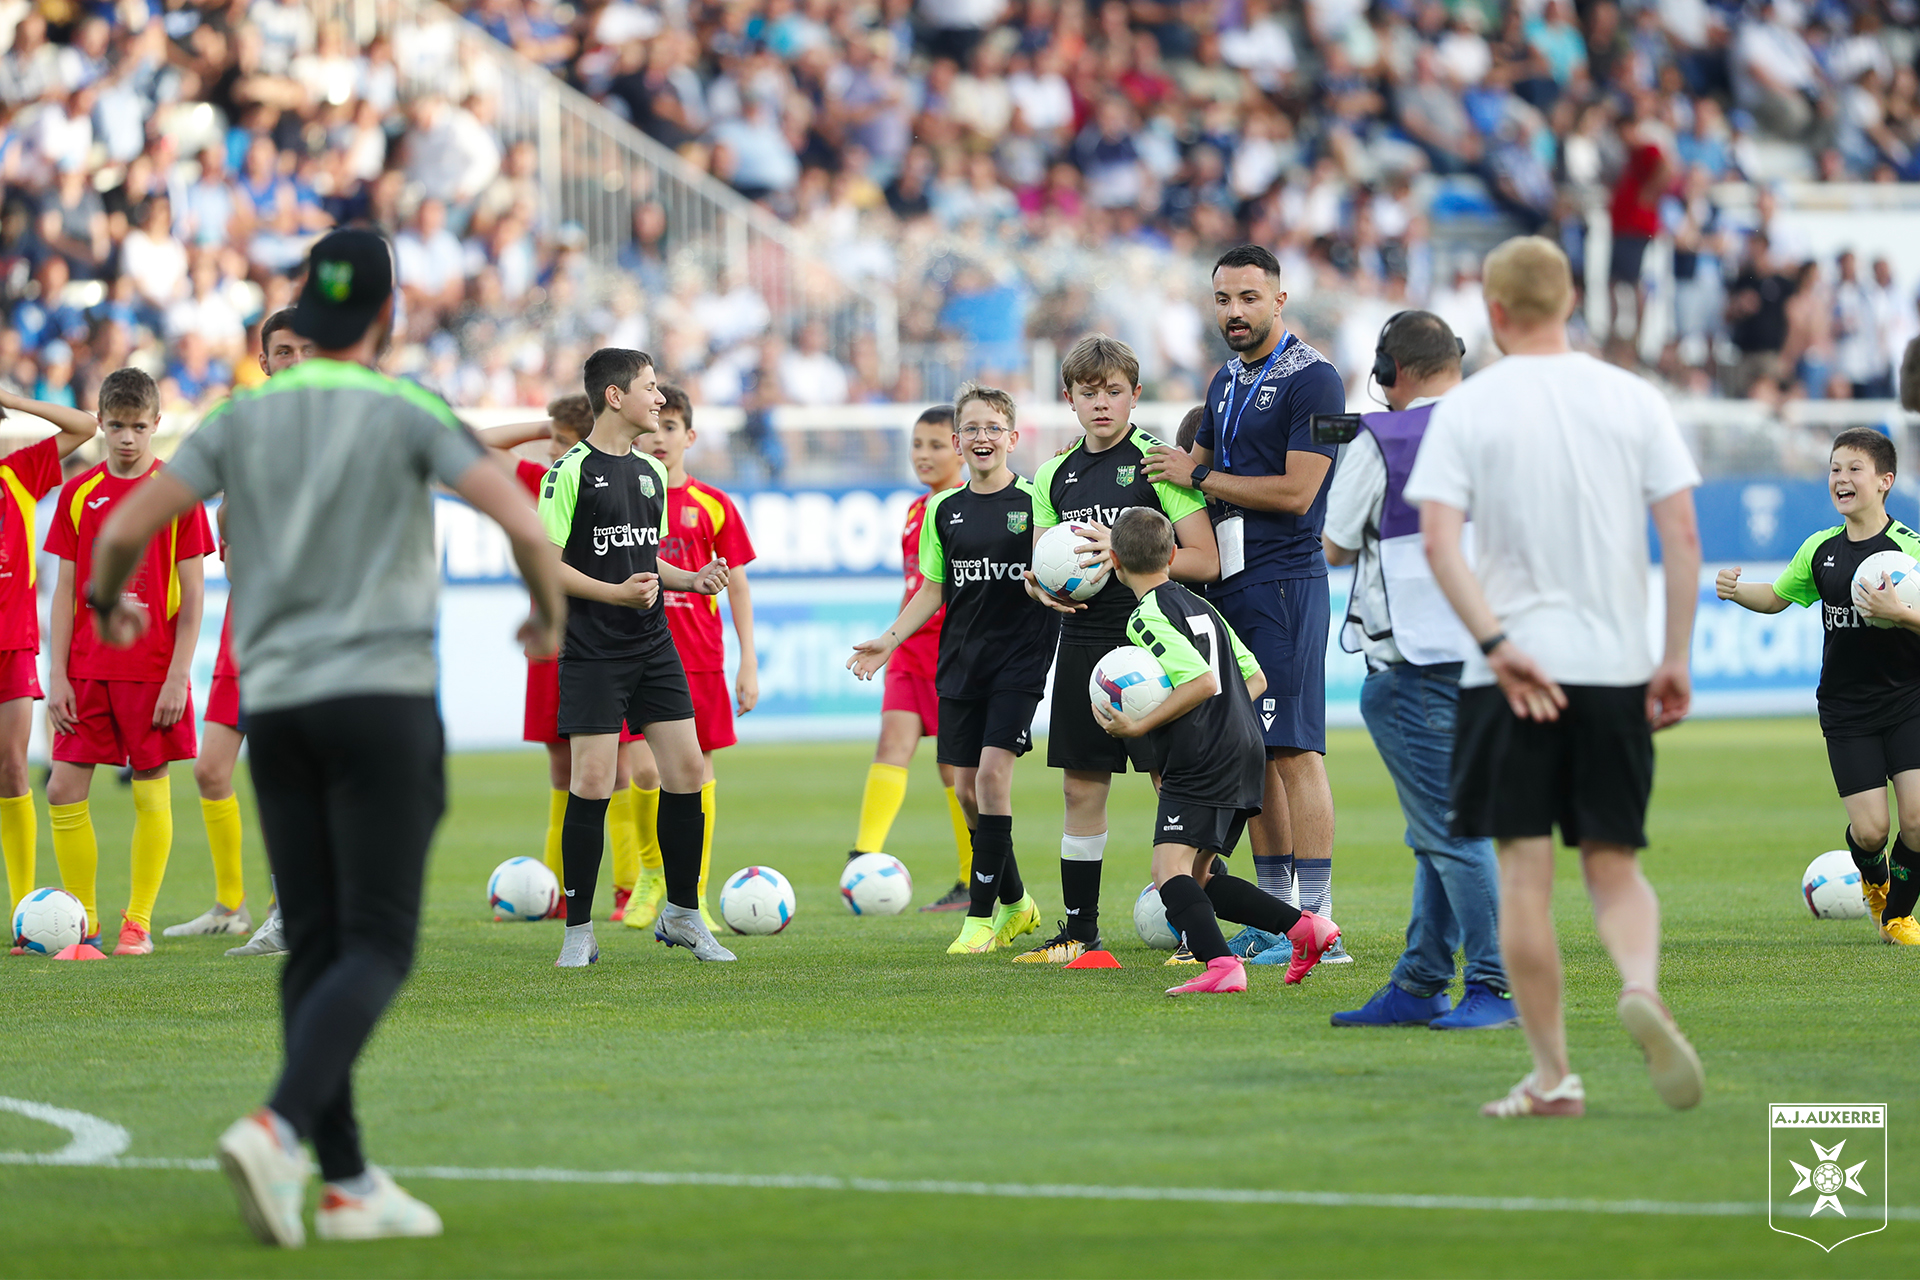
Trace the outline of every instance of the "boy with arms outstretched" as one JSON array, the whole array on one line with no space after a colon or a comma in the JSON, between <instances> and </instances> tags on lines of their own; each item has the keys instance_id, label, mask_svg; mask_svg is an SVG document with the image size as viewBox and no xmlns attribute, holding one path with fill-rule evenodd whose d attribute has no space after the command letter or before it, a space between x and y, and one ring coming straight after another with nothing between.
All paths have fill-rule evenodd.
<instances>
[{"instance_id":1,"label":"boy with arms outstretched","mask_svg":"<svg viewBox=\"0 0 1920 1280\"><path fill-rule=\"evenodd\" d=\"M1153 875L1171 926L1206 970L1167 994L1243 992L1248 984L1242 959L1230 953L1218 923L1223 919L1286 936L1293 948L1285 982L1298 983L1340 936L1338 926L1226 873L1225 864L1250 818L1259 812L1265 771L1264 739L1252 703L1268 685L1263 672L1229 625L1211 605L1169 578L1175 552L1172 524L1160 512L1139 507L1122 513L1109 534L1115 574L1139 601L1126 623L1127 641L1154 654L1174 687L1164 703L1135 720L1105 701L1091 702L1091 712L1107 733L1120 740L1143 740L1162 778L1153 847Z\"/></svg>"},{"instance_id":2,"label":"boy with arms outstretched","mask_svg":"<svg viewBox=\"0 0 1920 1280\"><path fill-rule=\"evenodd\" d=\"M745 523L733 501L723 490L689 476L683 461L695 438L691 400L680 387L665 385L658 429L643 438L639 447L664 465L668 478L668 532L661 545L661 562L686 569L718 560L727 566L727 594L740 656L734 691L741 715L750 712L758 699L757 655L754 648L752 604L745 566L756 557ZM694 710L694 724L703 762L701 794L704 831L697 890L700 910L710 931L718 927L707 912L706 896L715 821L714 751L738 742L724 671L724 645L717 596L670 591L664 593L667 624L686 672ZM664 895L658 844L641 840L639 901L628 905L624 923L642 929L653 923ZM644 833L659 802L660 770L643 740L629 746L632 772L630 792Z\"/></svg>"},{"instance_id":3,"label":"boy with arms outstretched","mask_svg":"<svg viewBox=\"0 0 1920 1280\"><path fill-rule=\"evenodd\" d=\"M1202 583L1218 579L1219 557L1204 498L1197 491L1147 477L1145 453L1163 443L1130 425L1130 415L1141 394L1138 359L1126 344L1099 333L1080 339L1062 363L1063 390L1085 435L1072 448L1042 464L1035 476L1035 541L1056 524L1076 524L1085 534L1081 547L1110 564L1107 530L1121 513L1134 509L1158 510L1171 521L1178 544L1170 572L1183 582ZM1053 698L1047 764L1063 771L1065 810L1060 866L1065 917L1055 938L1015 958L1017 962L1065 964L1101 946L1098 928L1099 889L1107 830L1106 804L1114 773L1125 774L1130 760L1137 772L1149 772L1144 745L1110 737L1076 696ZM1135 597L1110 574L1093 596L1080 604L1044 591L1028 571L1028 589L1035 599L1064 614L1054 677L1056 690L1084 689L1099 659L1122 643Z\"/></svg>"},{"instance_id":4,"label":"boy with arms outstretched","mask_svg":"<svg viewBox=\"0 0 1920 1280\"><path fill-rule=\"evenodd\" d=\"M847 859L882 850L907 792L908 767L922 737L938 735L939 699L935 684L944 606L901 644L887 665L880 734L864 787L856 838ZM943 405L928 407L912 425L909 456L916 476L929 490L909 505L903 524L904 606L923 585L918 549L928 505L940 493L966 483L966 468L954 443L952 407ZM951 890L919 910L937 912L965 910L970 902L971 835L966 814L957 796L953 766L939 763L958 856L957 878Z\"/></svg>"},{"instance_id":5,"label":"boy with arms outstretched","mask_svg":"<svg viewBox=\"0 0 1920 1280\"><path fill-rule=\"evenodd\" d=\"M80 899L97 934L100 919L96 907L98 846L87 802L95 765L132 766L135 810L130 898L113 955L151 954L151 913L169 860L173 831L168 774L170 762L196 756L190 665L203 605L203 557L216 550L203 506L196 505L172 521L147 545L124 589L124 598L150 619L143 635L127 649L109 646L85 617L95 537L117 503L162 465L153 455L152 438L159 419L159 389L145 372L128 367L108 374L98 392L100 424L107 439L107 459L66 482L44 546L61 560L51 607L49 715L55 732L47 791L54 849L65 888Z\"/></svg>"},{"instance_id":6,"label":"boy with arms outstretched","mask_svg":"<svg viewBox=\"0 0 1920 1280\"><path fill-rule=\"evenodd\" d=\"M1018 439L1012 398L1003 391L966 382L955 399L956 443L970 472L968 485L936 494L928 505L921 537L922 584L884 635L858 644L847 665L860 679L868 679L945 604L936 685L940 698L938 760L955 768L956 793L972 825L973 860L968 915L948 954L983 954L1037 928L1039 910L1024 888L1013 849L1011 787L1014 760L1031 748L1030 726L1041 696L1058 630L1058 617L1027 596L1023 577L1031 557L1032 483L1012 473L1008 461Z\"/></svg>"},{"instance_id":7,"label":"boy with arms outstretched","mask_svg":"<svg viewBox=\"0 0 1920 1280\"><path fill-rule=\"evenodd\" d=\"M1852 428L1837 435L1830 455L1829 492L1844 524L1815 533L1804 542L1785 573L1773 583L1740 583L1740 567L1721 569L1716 578L1717 595L1758 613L1779 613L1790 604L1821 605L1825 640L1817 700L1832 773L1847 815L1846 844L1860 873L1870 912L1886 942L1920 946L1914 911L1920 892L1920 758L1920 611L1900 601L1886 582L1855 595L1853 577L1862 560L1882 551L1898 551L1920 559L1920 535L1888 515L1885 504L1897 470L1896 450L1890 438L1870 428ZM1891 780L1900 821L1889 851L1890 821L1885 787ZM1893 626L1869 626L1871 618Z\"/></svg>"},{"instance_id":8,"label":"boy with arms outstretched","mask_svg":"<svg viewBox=\"0 0 1920 1280\"><path fill-rule=\"evenodd\" d=\"M0 458L0 854L4 855L9 909L36 886L37 828L27 762L34 702L44 697L38 677L39 628L36 587L37 563L33 543L36 503L61 483L62 461L95 434L98 424L94 416L67 406L38 402L0 388L0 419L10 410L39 417L56 426L56 433Z\"/></svg>"},{"instance_id":9,"label":"boy with arms outstretched","mask_svg":"<svg viewBox=\"0 0 1920 1280\"><path fill-rule=\"evenodd\" d=\"M591 432L548 471L538 506L550 540L562 549L561 586L573 600L560 657L558 730L570 740L571 774L562 837L568 917L558 967L583 967L599 959L591 925L592 905L617 773L621 726L649 735L663 781L656 830L662 855L667 900L655 925L655 937L669 946L685 946L700 960L732 961L735 955L717 943L701 919L697 888L704 825L699 794L703 770L688 683L665 622L661 588L715 595L727 586L727 565L717 558L695 574L659 560L659 550L667 530L667 472L656 459L635 449L637 439L658 429L659 410L665 404L650 355L607 347L590 354L585 365L586 391L596 416Z\"/></svg>"}]
</instances>

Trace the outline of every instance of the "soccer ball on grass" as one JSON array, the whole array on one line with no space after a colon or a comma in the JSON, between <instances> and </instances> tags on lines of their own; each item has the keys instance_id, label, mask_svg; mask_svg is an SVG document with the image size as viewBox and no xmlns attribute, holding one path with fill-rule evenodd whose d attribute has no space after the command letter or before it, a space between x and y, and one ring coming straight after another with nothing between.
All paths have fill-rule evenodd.
<instances>
[{"instance_id":1,"label":"soccer ball on grass","mask_svg":"<svg viewBox=\"0 0 1920 1280\"><path fill-rule=\"evenodd\" d=\"M88 917L78 898L61 888L43 887L28 892L16 906L11 921L13 944L31 954L50 956L83 940L88 932Z\"/></svg>"},{"instance_id":2,"label":"soccer ball on grass","mask_svg":"<svg viewBox=\"0 0 1920 1280\"><path fill-rule=\"evenodd\" d=\"M722 918L735 933L746 935L768 935L780 932L790 923L796 908L795 894L788 880L776 870L762 866L749 866L731 875L721 889L719 903Z\"/></svg>"},{"instance_id":3,"label":"soccer ball on grass","mask_svg":"<svg viewBox=\"0 0 1920 1280\"><path fill-rule=\"evenodd\" d=\"M541 860L526 856L516 856L498 865L491 874L488 884L489 903L495 921L533 921L549 918L561 900L560 884L553 873Z\"/></svg>"},{"instance_id":4,"label":"soccer ball on grass","mask_svg":"<svg viewBox=\"0 0 1920 1280\"><path fill-rule=\"evenodd\" d=\"M876 852L863 854L848 861L840 879L840 893L848 908L856 915L898 915L909 905L912 895L911 876L904 864L890 855Z\"/></svg>"},{"instance_id":5,"label":"soccer ball on grass","mask_svg":"<svg viewBox=\"0 0 1920 1280\"><path fill-rule=\"evenodd\" d=\"M1824 919L1852 919L1864 917L1867 913L1861 875L1848 850L1837 850L1821 854L1810 863L1803 876L1802 891L1807 906L1814 917Z\"/></svg>"}]
</instances>

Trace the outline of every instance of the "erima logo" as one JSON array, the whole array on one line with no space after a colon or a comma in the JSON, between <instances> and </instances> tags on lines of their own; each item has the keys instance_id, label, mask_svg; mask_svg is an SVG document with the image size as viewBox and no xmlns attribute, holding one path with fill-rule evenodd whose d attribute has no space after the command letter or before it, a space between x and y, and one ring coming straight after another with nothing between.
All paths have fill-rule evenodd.
<instances>
[{"instance_id":1,"label":"erima logo","mask_svg":"<svg viewBox=\"0 0 1920 1280\"><path fill-rule=\"evenodd\" d=\"M993 884L995 877L976 871L975 874L977 880L983 884Z\"/></svg>"},{"instance_id":2,"label":"erima logo","mask_svg":"<svg viewBox=\"0 0 1920 1280\"><path fill-rule=\"evenodd\" d=\"M658 544L659 538L657 526L637 527L630 524L595 528L593 532L595 555L605 556L611 547L625 548Z\"/></svg>"},{"instance_id":3,"label":"erima logo","mask_svg":"<svg viewBox=\"0 0 1920 1280\"><path fill-rule=\"evenodd\" d=\"M949 517L948 521L949 527L958 526L964 522L964 518L963 513L956 511L949 513Z\"/></svg>"},{"instance_id":4,"label":"erima logo","mask_svg":"<svg viewBox=\"0 0 1920 1280\"><path fill-rule=\"evenodd\" d=\"M989 559L953 561L950 567L952 574L950 581L952 585L957 586L971 582L989 582L1021 579L1028 566L1023 562L997 562Z\"/></svg>"},{"instance_id":5,"label":"erima logo","mask_svg":"<svg viewBox=\"0 0 1920 1280\"><path fill-rule=\"evenodd\" d=\"M594 488L599 489L608 487L608 482L604 476L595 474L591 477Z\"/></svg>"},{"instance_id":6,"label":"erima logo","mask_svg":"<svg viewBox=\"0 0 1920 1280\"><path fill-rule=\"evenodd\" d=\"M1162 823L1161 829L1163 832L1172 831L1183 831L1184 828L1180 820L1183 815L1170 815L1166 821Z\"/></svg>"},{"instance_id":7,"label":"erima logo","mask_svg":"<svg viewBox=\"0 0 1920 1280\"><path fill-rule=\"evenodd\" d=\"M1823 567L1835 567L1835 561L1833 556L1829 555L1824 562Z\"/></svg>"},{"instance_id":8,"label":"erima logo","mask_svg":"<svg viewBox=\"0 0 1920 1280\"><path fill-rule=\"evenodd\" d=\"M97 509L110 500L108 496L102 496L86 503L88 510Z\"/></svg>"},{"instance_id":9,"label":"erima logo","mask_svg":"<svg viewBox=\"0 0 1920 1280\"><path fill-rule=\"evenodd\" d=\"M1063 481L1063 485L1077 483L1078 474L1069 472Z\"/></svg>"}]
</instances>

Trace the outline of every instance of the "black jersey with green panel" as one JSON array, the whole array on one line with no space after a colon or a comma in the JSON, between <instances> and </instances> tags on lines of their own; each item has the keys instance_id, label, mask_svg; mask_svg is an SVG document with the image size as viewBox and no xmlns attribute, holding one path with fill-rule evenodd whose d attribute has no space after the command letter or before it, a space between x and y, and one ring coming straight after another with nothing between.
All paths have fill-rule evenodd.
<instances>
[{"instance_id":1,"label":"black jersey with green panel","mask_svg":"<svg viewBox=\"0 0 1920 1280\"><path fill-rule=\"evenodd\" d=\"M1817 696L1822 731L1829 736L1862 735L1883 730L1920 715L1920 635L1903 627L1870 627L1852 604L1852 581L1859 564L1874 553L1897 550L1920 560L1920 535L1890 517L1880 533L1862 541L1849 541L1844 524L1809 536L1773 587L1779 597L1803 605L1820 604L1824 631L1823 665Z\"/></svg>"},{"instance_id":2,"label":"black jersey with green panel","mask_svg":"<svg viewBox=\"0 0 1920 1280\"><path fill-rule=\"evenodd\" d=\"M1261 803L1266 761L1264 738L1245 683L1260 666L1218 611L1183 585L1168 581L1141 597L1126 624L1126 641L1154 654L1175 688L1212 671L1220 690L1181 717L1148 733L1154 759L1162 766L1161 797L1217 808L1258 809Z\"/></svg>"},{"instance_id":3,"label":"black jersey with green panel","mask_svg":"<svg viewBox=\"0 0 1920 1280\"><path fill-rule=\"evenodd\" d=\"M542 485L538 511L549 538L561 550L563 563L600 582L621 583L638 573L658 573L660 540L667 532L668 490L666 466L650 455L638 453L620 455L604 452L582 440L551 466ZM563 655L575 659L631 658L649 650L666 626L662 597L657 595L651 608L640 609L578 598L570 598Z\"/></svg>"},{"instance_id":4,"label":"black jersey with green panel","mask_svg":"<svg viewBox=\"0 0 1920 1280\"><path fill-rule=\"evenodd\" d=\"M1065 523L1094 522L1110 528L1122 512L1133 507L1148 507L1161 511L1172 522L1205 509L1205 498L1195 489L1149 480L1144 465L1146 452L1165 443L1136 428L1105 451L1091 452L1084 438L1066 453L1050 459L1039 468L1035 478L1035 525L1042 529ZM1136 599L1111 573L1102 588L1086 601L1087 608L1065 619L1061 636L1069 643L1119 645Z\"/></svg>"},{"instance_id":5,"label":"black jersey with green panel","mask_svg":"<svg viewBox=\"0 0 1920 1280\"><path fill-rule=\"evenodd\" d=\"M979 493L969 484L930 496L921 527L920 562L924 578L941 584L945 606L935 684L941 698L979 698L998 692L1043 692L1059 629L1058 614L1028 596L1023 578L1031 559L1034 500L1032 482L1018 477L994 493Z\"/></svg>"}]
</instances>

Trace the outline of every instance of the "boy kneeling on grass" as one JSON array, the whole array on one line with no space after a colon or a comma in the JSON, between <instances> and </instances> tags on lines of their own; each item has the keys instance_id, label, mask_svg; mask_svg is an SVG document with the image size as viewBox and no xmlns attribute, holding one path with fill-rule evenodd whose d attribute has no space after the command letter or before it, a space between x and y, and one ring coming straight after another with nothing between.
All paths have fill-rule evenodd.
<instances>
[{"instance_id":1,"label":"boy kneeling on grass","mask_svg":"<svg viewBox=\"0 0 1920 1280\"><path fill-rule=\"evenodd\" d=\"M1226 872L1225 865L1250 817L1259 814L1267 755L1252 701L1266 688L1266 677L1234 631L1211 605L1168 577L1174 550L1173 527L1162 513L1144 506L1124 511L1111 528L1115 575L1140 600L1126 627L1127 639L1157 657L1173 686L1169 698L1136 720L1104 701L1093 701L1094 716L1108 734L1122 739L1146 736L1161 779L1151 867L1170 924L1207 969L1188 982L1167 990L1169 995L1244 991L1248 984L1242 959L1231 954L1218 923L1222 919L1287 936L1294 948L1284 981L1298 984L1341 935L1333 921L1307 913Z\"/></svg>"}]
</instances>

